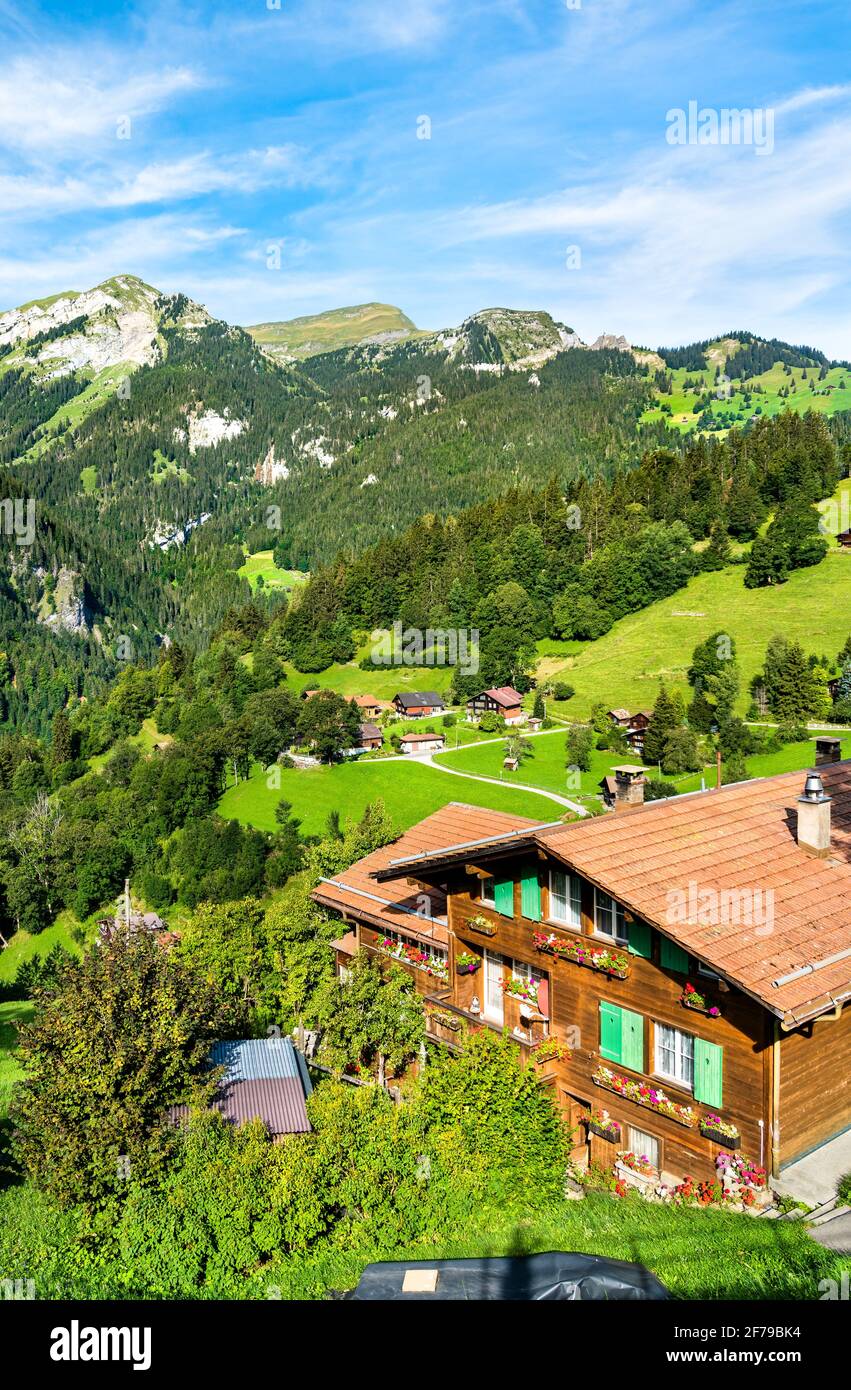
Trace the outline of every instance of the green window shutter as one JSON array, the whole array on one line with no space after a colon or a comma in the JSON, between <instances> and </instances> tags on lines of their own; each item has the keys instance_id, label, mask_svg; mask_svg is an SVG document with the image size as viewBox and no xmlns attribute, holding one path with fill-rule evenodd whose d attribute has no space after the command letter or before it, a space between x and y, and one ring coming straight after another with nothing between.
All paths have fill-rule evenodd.
<instances>
[{"instance_id":1,"label":"green window shutter","mask_svg":"<svg viewBox=\"0 0 851 1390\"><path fill-rule=\"evenodd\" d=\"M652 948L652 930L649 924L633 920L628 923L628 945L629 953L644 959L650 959Z\"/></svg>"},{"instance_id":2,"label":"green window shutter","mask_svg":"<svg viewBox=\"0 0 851 1390\"><path fill-rule=\"evenodd\" d=\"M534 921L541 921L541 894L540 885L537 874L521 878L521 912L524 917Z\"/></svg>"},{"instance_id":3,"label":"green window shutter","mask_svg":"<svg viewBox=\"0 0 851 1390\"><path fill-rule=\"evenodd\" d=\"M640 1072L644 1072L644 1019L642 1015L626 1010L622 1010L622 1034L621 1063L633 1070Z\"/></svg>"},{"instance_id":4,"label":"green window shutter","mask_svg":"<svg viewBox=\"0 0 851 1390\"><path fill-rule=\"evenodd\" d=\"M508 881L496 881L494 887L494 902L496 910L503 916L514 917L514 884L512 879Z\"/></svg>"},{"instance_id":5,"label":"green window shutter","mask_svg":"<svg viewBox=\"0 0 851 1390\"><path fill-rule=\"evenodd\" d=\"M663 935L661 939L661 966L687 975L689 958L686 951Z\"/></svg>"},{"instance_id":6,"label":"green window shutter","mask_svg":"<svg viewBox=\"0 0 851 1390\"><path fill-rule=\"evenodd\" d=\"M600 1014L600 1056L608 1060L620 1063L622 1059L621 1055L622 1047L622 1016L623 1012L620 1007L601 1001L599 1006Z\"/></svg>"},{"instance_id":7,"label":"green window shutter","mask_svg":"<svg viewBox=\"0 0 851 1390\"><path fill-rule=\"evenodd\" d=\"M694 1094L697 1101L720 1108L723 1103L723 1048L719 1045L704 1040L700 1038L694 1038Z\"/></svg>"}]
</instances>

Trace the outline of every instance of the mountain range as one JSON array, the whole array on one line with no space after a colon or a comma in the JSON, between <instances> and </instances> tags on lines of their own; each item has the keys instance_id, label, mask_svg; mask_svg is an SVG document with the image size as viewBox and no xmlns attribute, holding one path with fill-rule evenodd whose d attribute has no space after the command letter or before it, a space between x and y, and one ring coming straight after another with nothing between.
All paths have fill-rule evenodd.
<instances>
[{"instance_id":1,"label":"mountain range","mask_svg":"<svg viewBox=\"0 0 851 1390\"><path fill-rule=\"evenodd\" d=\"M520 488L613 475L636 464L648 448L678 448L679 431L744 428L762 411L814 408L830 415L851 406L842 364L830 364L819 352L740 333L679 349L635 348L619 335L602 335L589 345L547 312L491 308L472 315L456 328L426 333L392 305L370 304L246 330L222 322L183 294L164 294L131 275L118 275L84 292L64 292L0 313L0 454L5 498L36 506L35 538L26 545L8 531L0 553L0 648L17 652L2 715L18 719L49 668L58 683L81 694L94 673L112 670L119 638L144 657L166 636L201 644L229 605L244 599L248 586L239 573L247 553L273 549L289 566L311 570L340 552L355 553L429 513L443 517ZM738 375L731 400L718 394L714 384L727 365Z\"/></svg>"}]
</instances>

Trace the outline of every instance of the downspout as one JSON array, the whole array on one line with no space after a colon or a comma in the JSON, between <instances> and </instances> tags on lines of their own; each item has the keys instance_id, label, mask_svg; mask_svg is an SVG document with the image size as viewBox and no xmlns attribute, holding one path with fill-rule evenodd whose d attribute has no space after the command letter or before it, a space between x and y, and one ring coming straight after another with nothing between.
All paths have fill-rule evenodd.
<instances>
[{"instance_id":1,"label":"downspout","mask_svg":"<svg viewBox=\"0 0 851 1390\"><path fill-rule=\"evenodd\" d=\"M771 1175L777 1177L780 1171L780 1127L779 1123L780 1105L780 1074L781 1056L780 1047L781 1043L780 1022L775 1019L773 1027L772 1060L772 1100L771 1129L770 1133L771 1141Z\"/></svg>"}]
</instances>

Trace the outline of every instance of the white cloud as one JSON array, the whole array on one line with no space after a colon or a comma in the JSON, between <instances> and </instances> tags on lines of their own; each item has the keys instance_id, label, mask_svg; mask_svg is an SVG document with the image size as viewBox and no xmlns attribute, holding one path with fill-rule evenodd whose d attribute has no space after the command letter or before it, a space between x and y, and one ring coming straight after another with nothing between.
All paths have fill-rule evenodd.
<instances>
[{"instance_id":1,"label":"white cloud","mask_svg":"<svg viewBox=\"0 0 851 1390\"><path fill-rule=\"evenodd\" d=\"M0 69L0 143L15 150L62 154L70 147L115 134L117 123L128 116L132 120L161 110L177 96L204 85L200 75L186 66L126 75L117 73L92 76L91 71L99 67L96 54L90 54L85 67L65 50L47 51L36 58L20 56Z\"/></svg>"}]
</instances>

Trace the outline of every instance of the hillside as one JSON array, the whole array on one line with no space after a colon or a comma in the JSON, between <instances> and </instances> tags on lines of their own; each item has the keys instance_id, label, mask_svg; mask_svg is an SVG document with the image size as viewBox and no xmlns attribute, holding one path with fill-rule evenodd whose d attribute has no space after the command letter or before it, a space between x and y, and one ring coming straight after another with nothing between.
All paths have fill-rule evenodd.
<instances>
[{"instance_id":1,"label":"hillside","mask_svg":"<svg viewBox=\"0 0 851 1390\"><path fill-rule=\"evenodd\" d=\"M662 423L679 432L722 432L762 417L771 418L788 408L800 414L810 410L829 415L851 408L851 370L846 362L829 360L816 349L758 337L749 333L739 333L678 348L660 348L657 354L655 404L641 417L644 423Z\"/></svg>"},{"instance_id":2,"label":"hillside","mask_svg":"<svg viewBox=\"0 0 851 1390\"><path fill-rule=\"evenodd\" d=\"M363 343L392 343L420 335L420 331L406 315L395 306L373 302L366 304L351 306L279 322L268 322L247 327L246 331L270 356L283 361L295 361Z\"/></svg>"},{"instance_id":3,"label":"hillside","mask_svg":"<svg viewBox=\"0 0 851 1390\"><path fill-rule=\"evenodd\" d=\"M686 688L686 674L695 645L714 632L724 631L734 638L742 677L739 712L745 714L749 700L746 684L761 669L768 639L777 634L801 643L806 652L837 654L851 633L851 554L833 549L819 566L794 572L784 585L759 589L744 588L742 565L696 576L674 595L622 619L597 641L561 643L545 640L540 643L536 673L538 680L566 679L576 689L576 695L558 711L568 717L586 717L596 701L633 710L651 706L661 680Z\"/></svg>"}]
</instances>

